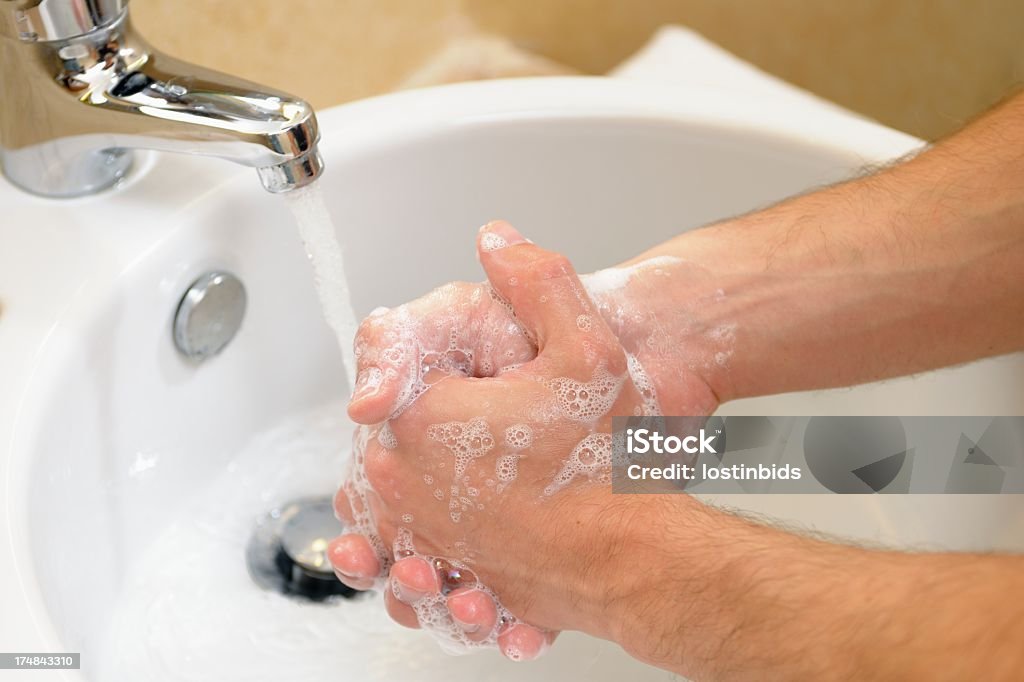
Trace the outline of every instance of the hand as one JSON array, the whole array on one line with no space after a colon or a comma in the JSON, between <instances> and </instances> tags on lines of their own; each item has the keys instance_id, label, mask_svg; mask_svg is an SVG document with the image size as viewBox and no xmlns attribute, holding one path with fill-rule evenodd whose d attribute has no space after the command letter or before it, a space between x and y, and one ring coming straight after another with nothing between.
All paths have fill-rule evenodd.
<instances>
[{"instance_id":1,"label":"hand","mask_svg":"<svg viewBox=\"0 0 1024 682\"><path fill-rule=\"evenodd\" d=\"M510 286L507 281L494 286L490 283L451 282L416 300L395 309L377 308L364 321L354 343L359 372L348 410L351 418L359 424L376 424L398 415L433 383L449 373L478 378L495 377L536 357L536 344L509 305L495 290ZM725 292L713 286L706 270L675 257L659 256L579 277L596 310L618 340L626 354L631 376L643 394L649 411L670 414L712 414L719 401L708 379L727 370L737 326L714 315L714 308L722 304ZM514 228L500 221L482 228L478 245L481 261L504 240L503 233ZM593 323L593 313L580 314L574 322L581 331ZM688 297L679 297L680 290L688 290Z\"/></svg>"},{"instance_id":2,"label":"hand","mask_svg":"<svg viewBox=\"0 0 1024 682\"><path fill-rule=\"evenodd\" d=\"M537 347L513 314L507 302L501 299L489 283L452 282L419 299L393 310L378 307L363 323L355 341L355 353L359 368L355 389L350 401L349 414L357 423L376 424L398 415L435 382L448 375L472 377L495 377L534 358Z\"/></svg>"},{"instance_id":3,"label":"hand","mask_svg":"<svg viewBox=\"0 0 1024 682\"><path fill-rule=\"evenodd\" d=\"M632 303L606 286L598 291L599 311L565 258L531 245L506 223L494 223L480 232L478 251L494 292L480 285L454 284L400 309L373 316L364 325L358 339L360 378L349 412L356 421L366 424L357 437L354 471L335 501L339 516L360 531L334 540L329 553L342 581L361 590L373 586L384 571L390 573L385 596L389 613L407 626L425 625L451 642L472 645L495 643L512 659L538 656L552 637L551 632L568 627L598 632L612 581L603 578L604 552L624 530L607 485L610 467L610 414L640 414L658 409L658 389L637 357L670 357L673 349L646 342L650 334L625 339L637 353L627 353L600 313L610 313L619 328L631 328L622 316ZM676 375L681 384L702 389L687 399L710 412L713 393L689 372ZM639 279L642 267L617 280Z\"/></svg>"}]
</instances>

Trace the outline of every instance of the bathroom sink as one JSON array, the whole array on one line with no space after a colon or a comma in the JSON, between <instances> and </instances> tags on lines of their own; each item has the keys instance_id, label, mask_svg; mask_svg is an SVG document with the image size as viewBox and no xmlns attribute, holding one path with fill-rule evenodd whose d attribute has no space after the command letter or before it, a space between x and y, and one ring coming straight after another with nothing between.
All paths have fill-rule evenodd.
<instances>
[{"instance_id":1,"label":"bathroom sink","mask_svg":"<svg viewBox=\"0 0 1024 682\"><path fill-rule=\"evenodd\" d=\"M389 623L376 596L311 605L261 590L246 575L244 547L259 514L292 498L333 492L346 454L345 386L339 352L321 316L307 261L285 202L262 191L252 171L209 159L153 154L143 159L124 186L95 197L55 202L31 197L0 183L0 651L82 652L82 671L19 673L29 680L456 680L668 679L672 676L634 662L612 645L567 632L544 660L517 666L492 653L452 658L440 652L428 636ZM495 217L508 219L541 244L567 253L582 271L605 267L684 230L767 204L796 192L849 177L864 165L881 163L915 150L922 142L842 111L710 89L674 90L606 79L571 78L475 83L392 95L324 111L320 117L327 172L320 182L342 242L357 312L403 302L451 279L482 279L472 246L477 227ZM1024 503L1013 496L748 496L716 499L803 527L892 546L962 549L1022 548ZM850 389L760 398L725 406L724 414L1024 414L1024 357L1012 355L909 378ZM201 363L184 359L172 342L171 319L188 285L210 269L233 272L247 288L248 308L239 333L222 353Z\"/></svg>"}]
</instances>

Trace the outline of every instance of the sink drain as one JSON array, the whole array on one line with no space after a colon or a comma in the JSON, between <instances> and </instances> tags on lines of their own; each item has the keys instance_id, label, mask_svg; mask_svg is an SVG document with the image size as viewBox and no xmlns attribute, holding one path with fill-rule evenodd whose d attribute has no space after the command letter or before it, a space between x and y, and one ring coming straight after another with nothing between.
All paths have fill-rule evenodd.
<instances>
[{"instance_id":1,"label":"sink drain","mask_svg":"<svg viewBox=\"0 0 1024 682\"><path fill-rule=\"evenodd\" d=\"M330 498L309 498L297 500L272 510L260 519L245 551L249 573L256 584L264 589L315 602L321 602L333 597L351 598L359 593L338 581L328 560L327 551L328 542L344 530L334 515Z\"/></svg>"}]
</instances>

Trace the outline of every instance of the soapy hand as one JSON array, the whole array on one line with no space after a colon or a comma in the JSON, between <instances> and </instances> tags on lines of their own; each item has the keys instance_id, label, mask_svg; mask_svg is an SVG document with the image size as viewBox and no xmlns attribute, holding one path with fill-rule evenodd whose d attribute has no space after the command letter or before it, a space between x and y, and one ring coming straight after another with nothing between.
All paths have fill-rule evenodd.
<instances>
[{"instance_id":1,"label":"soapy hand","mask_svg":"<svg viewBox=\"0 0 1024 682\"><path fill-rule=\"evenodd\" d=\"M661 330L635 298L655 294L661 262L591 275L592 298L565 258L527 242L509 224L497 221L480 230L477 249L490 285L452 284L400 309L375 313L363 325L356 343L360 373L349 413L362 426L357 434L352 471L336 498L336 512L354 531L331 542L330 557L340 579L355 588L383 587L388 611L400 624L428 629L452 650L497 645L506 656L520 661L538 656L561 628L586 629L588 619L602 619L605 603L616 596L602 572L602 555L623 533L622 514L607 485L611 467L610 416L658 413L660 396L668 395L672 409L710 415L715 397L672 344L659 344ZM662 371L649 374L644 365L654 360Z\"/></svg>"}]
</instances>

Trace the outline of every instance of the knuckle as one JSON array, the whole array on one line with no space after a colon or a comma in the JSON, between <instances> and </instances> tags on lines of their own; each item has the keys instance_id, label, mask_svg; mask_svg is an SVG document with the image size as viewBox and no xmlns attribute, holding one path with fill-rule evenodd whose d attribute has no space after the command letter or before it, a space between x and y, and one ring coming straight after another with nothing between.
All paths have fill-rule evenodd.
<instances>
[{"instance_id":1,"label":"knuckle","mask_svg":"<svg viewBox=\"0 0 1024 682\"><path fill-rule=\"evenodd\" d=\"M628 370L628 363L624 352L615 339L601 336L570 340L561 350L559 360L568 366L575 367L584 374L589 375L601 368L614 375L625 374Z\"/></svg>"},{"instance_id":2,"label":"knuckle","mask_svg":"<svg viewBox=\"0 0 1024 682\"><path fill-rule=\"evenodd\" d=\"M539 279L544 280L556 279L575 274L574 269L568 257L563 254L556 252L542 252L530 265L531 269L534 271Z\"/></svg>"},{"instance_id":3,"label":"knuckle","mask_svg":"<svg viewBox=\"0 0 1024 682\"><path fill-rule=\"evenodd\" d=\"M595 355L600 358L600 362L611 372L615 374L625 373L628 369L627 359L623 350L619 343L614 338L601 336L593 341L595 349Z\"/></svg>"},{"instance_id":4,"label":"knuckle","mask_svg":"<svg viewBox=\"0 0 1024 682\"><path fill-rule=\"evenodd\" d=\"M352 512L348 496L343 488L339 488L336 492L333 501L333 506L336 517L349 521L352 519Z\"/></svg>"},{"instance_id":5,"label":"knuckle","mask_svg":"<svg viewBox=\"0 0 1024 682\"><path fill-rule=\"evenodd\" d=\"M381 497L388 498L396 491L398 486L397 477L399 472L396 459L389 451L379 447L373 447L367 449L364 465L367 479L370 485Z\"/></svg>"},{"instance_id":6,"label":"knuckle","mask_svg":"<svg viewBox=\"0 0 1024 682\"><path fill-rule=\"evenodd\" d=\"M376 315L372 314L364 318L360 323L357 330L357 339L363 339L367 341L376 336L379 332L387 323L390 313L386 312L381 314Z\"/></svg>"},{"instance_id":7,"label":"knuckle","mask_svg":"<svg viewBox=\"0 0 1024 682\"><path fill-rule=\"evenodd\" d=\"M417 443L421 441L429 425L441 421L447 421L444 415L450 415L450 408L445 410L445 401L439 399L437 394L443 390L446 379L441 379L428 390L422 393L397 416L389 420L392 429L399 443Z\"/></svg>"},{"instance_id":8,"label":"knuckle","mask_svg":"<svg viewBox=\"0 0 1024 682\"><path fill-rule=\"evenodd\" d=\"M434 289L420 300L421 306L440 312L453 302L461 299L469 294L473 284L465 281L453 281L442 285Z\"/></svg>"},{"instance_id":9,"label":"knuckle","mask_svg":"<svg viewBox=\"0 0 1024 682\"><path fill-rule=\"evenodd\" d=\"M625 354L620 347L616 346L612 350L611 348L606 356L606 365L609 371L615 375L627 375L629 370L628 362Z\"/></svg>"}]
</instances>

